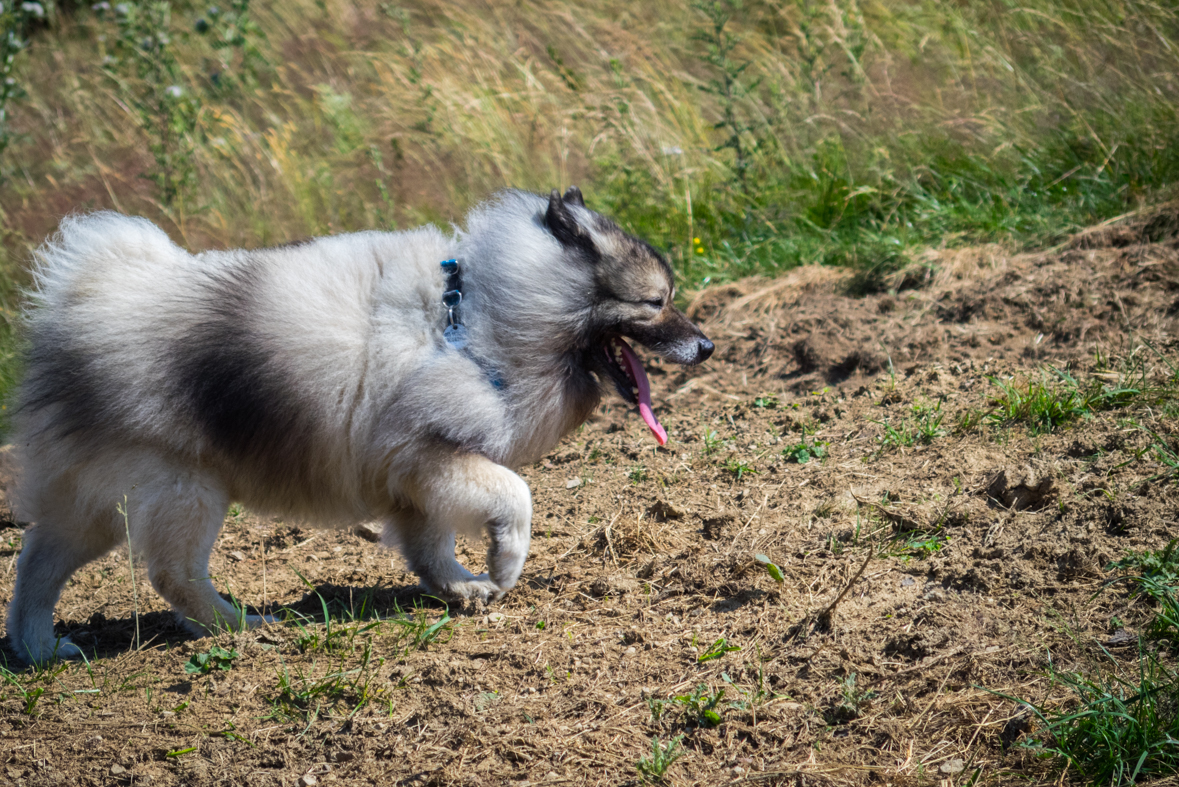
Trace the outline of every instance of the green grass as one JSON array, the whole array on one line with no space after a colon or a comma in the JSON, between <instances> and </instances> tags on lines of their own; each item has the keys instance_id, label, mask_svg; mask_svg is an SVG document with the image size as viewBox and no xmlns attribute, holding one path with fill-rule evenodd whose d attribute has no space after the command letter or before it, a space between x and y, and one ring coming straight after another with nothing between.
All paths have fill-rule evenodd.
<instances>
[{"instance_id":1,"label":"green grass","mask_svg":"<svg viewBox=\"0 0 1179 787\"><path fill-rule=\"evenodd\" d=\"M1050 661L1048 674L1054 685L1064 688L1068 699L1052 708L1009 697L1032 711L1041 722L1041 729L1024 745L1057 761L1070 772L1093 784L1126 785L1179 773L1179 674L1165 657L1172 647L1179 645L1179 540L1174 540L1163 550L1130 553L1108 569L1129 572L1106 583L1106 588L1129 584L1131 598L1140 598L1149 604L1136 658L1129 667L1121 665L1103 648L1099 649L1104 659L1087 672L1059 671Z\"/></svg>"},{"instance_id":2,"label":"green grass","mask_svg":"<svg viewBox=\"0 0 1179 787\"><path fill-rule=\"evenodd\" d=\"M1173 650L1179 650L1179 539L1173 539L1164 549L1128 553L1124 558L1109 565L1106 570L1122 572L1121 576L1110 582L1128 585L1131 597L1144 599L1151 605L1152 613L1144 629L1144 634L1148 639L1168 643Z\"/></svg>"},{"instance_id":3,"label":"green grass","mask_svg":"<svg viewBox=\"0 0 1179 787\"><path fill-rule=\"evenodd\" d=\"M320 717L337 717L342 714L349 718L386 692L376 671L383 663L384 659L374 659L370 640L366 645L356 666L347 667L342 660L321 673L317 664L313 663L306 668L289 669L284 662L279 672L276 689L270 698L271 708L269 717L282 721L302 723L304 735Z\"/></svg>"},{"instance_id":4,"label":"green grass","mask_svg":"<svg viewBox=\"0 0 1179 787\"><path fill-rule=\"evenodd\" d=\"M933 405L913 404L910 416L896 421L872 421L882 428L882 432L877 438L880 451L910 447L920 444L927 445L948 433L943 427L944 415L941 410L941 401Z\"/></svg>"},{"instance_id":5,"label":"green grass","mask_svg":"<svg viewBox=\"0 0 1179 787\"><path fill-rule=\"evenodd\" d=\"M1047 709L1024 702L1042 722L1042 729L1027 746L1049 757L1058 758L1075 775L1092 784L1113 785L1131 785L1144 780L1172 775L1179 772L1179 677L1152 652L1143 648L1136 675L1124 678L1112 672L1093 677L1073 672L1050 671L1053 681L1067 690L1071 700L1064 709Z\"/></svg>"},{"instance_id":6,"label":"green grass","mask_svg":"<svg viewBox=\"0 0 1179 787\"><path fill-rule=\"evenodd\" d=\"M1128 553L1124 558L1109 565L1106 570L1127 572L1142 579L1152 581L1163 587L1168 587L1175 591L1179 590L1179 539L1172 539L1164 549Z\"/></svg>"},{"instance_id":7,"label":"green grass","mask_svg":"<svg viewBox=\"0 0 1179 787\"><path fill-rule=\"evenodd\" d=\"M1006 426L1016 423L1025 424L1033 435L1049 433L1075 420L1092 417L1099 412L1137 406L1164 406L1175 400L1179 393L1173 373L1168 373L1161 381L1156 371L1149 370L1145 362L1139 361L1120 373L1103 373L1104 377L1096 375L1083 384L1067 371L1050 367L1041 371L1038 378L1019 378L1011 380L988 378L999 391L992 399L990 409L981 414L967 414L959 424L959 432L985 421L994 426ZM1104 378L1117 378L1111 382Z\"/></svg>"}]
</instances>

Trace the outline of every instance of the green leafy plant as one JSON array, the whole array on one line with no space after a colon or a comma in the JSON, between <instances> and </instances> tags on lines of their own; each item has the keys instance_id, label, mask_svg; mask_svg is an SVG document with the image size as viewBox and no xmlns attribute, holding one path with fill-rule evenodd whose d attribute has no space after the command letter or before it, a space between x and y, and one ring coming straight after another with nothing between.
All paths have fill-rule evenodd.
<instances>
[{"instance_id":1,"label":"green leafy plant","mask_svg":"<svg viewBox=\"0 0 1179 787\"><path fill-rule=\"evenodd\" d=\"M195 178L194 154L197 144L198 121L201 108L200 98L190 86L175 52L173 37L171 3L156 0L118 3L113 9L114 25L111 52L104 64L106 74L135 113L139 124L147 136L149 149L155 161L155 170L147 176L156 184L160 199L169 208L188 191Z\"/></svg>"},{"instance_id":2,"label":"green leafy plant","mask_svg":"<svg viewBox=\"0 0 1179 787\"><path fill-rule=\"evenodd\" d=\"M0 157L12 141L13 133L9 117L10 105L26 96L26 92L16 77L16 64L18 54L27 47L26 27L33 18L44 15L44 7L39 3L28 3L10 0L6 0L0 4Z\"/></svg>"},{"instance_id":3,"label":"green leafy plant","mask_svg":"<svg viewBox=\"0 0 1179 787\"><path fill-rule=\"evenodd\" d=\"M679 711L679 717L684 723L699 727L716 727L724 721L717 709L726 692L722 689L710 694L707 685L701 684L690 694L678 695L666 700L649 699L648 704L654 722L658 722L666 716L670 707Z\"/></svg>"},{"instance_id":4,"label":"green leafy plant","mask_svg":"<svg viewBox=\"0 0 1179 787\"><path fill-rule=\"evenodd\" d=\"M217 671L227 671L232 668L234 660L241 656L236 649L226 649L214 644L208 651L194 654L189 658L184 667L186 673L193 674L207 674Z\"/></svg>"},{"instance_id":5,"label":"green leafy plant","mask_svg":"<svg viewBox=\"0 0 1179 787\"><path fill-rule=\"evenodd\" d=\"M727 653L741 650L740 646L729 645L723 636L714 641L704 652L699 654L697 658L697 663L703 663L723 657Z\"/></svg>"},{"instance_id":6,"label":"green leafy plant","mask_svg":"<svg viewBox=\"0 0 1179 787\"><path fill-rule=\"evenodd\" d=\"M794 462L800 464L804 464L813 459L820 460L826 458L828 451L828 442L813 440L809 442L805 439L795 444L782 449L781 454L788 462Z\"/></svg>"},{"instance_id":7,"label":"green leafy plant","mask_svg":"<svg viewBox=\"0 0 1179 787\"><path fill-rule=\"evenodd\" d=\"M1091 416L1096 411L1126 406L1134 401L1140 394L1139 389L1120 385L1096 384L1084 387L1070 374L1057 368L1041 372L1039 379L1004 381L993 378L988 378L999 390L986 417L991 422L999 425L1016 422L1027 423L1033 435L1047 433L1075 419Z\"/></svg>"},{"instance_id":8,"label":"green leafy plant","mask_svg":"<svg viewBox=\"0 0 1179 787\"><path fill-rule=\"evenodd\" d=\"M704 451L706 455L711 455L723 445L725 441L721 437L718 432L710 428L705 427L703 435Z\"/></svg>"},{"instance_id":9,"label":"green leafy plant","mask_svg":"<svg viewBox=\"0 0 1179 787\"><path fill-rule=\"evenodd\" d=\"M939 528L931 532L909 532L902 534L899 540L899 546L903 554L923 559L938 553L950 543L951 537Z\"/></svg>"},{"instance_id":10,"label":"green leafy plant","mask_svg":"<svg viewBox=\"0 0 1179 787\"><path fill-rule=\"evenodd\" d=\"M215 54L216 65L208 69L207 77L211 91L222 98L233 97L239 94L241 89L258 86L260 73L270 65L258 45L265 37L260 27L250 16L250 0L228 0L225 7L213 6L208 8L205 15L196 19L193 28L200 35L206 37Z\"/></svg>"},{"instance_id":11,"label":"green leafy plant","mask_svg":"<svg viewBox=\"0 0 1179 787\"><path fill-rule=\"evenodd\" d=\"M323 674L317 674L317 665L313 664L307 669L298 668L291 671L284 662L278 676L277 691L271 699L271 710L267 717L280 720L305 722L302 734L306 733L320 716L346 709L348 719L385 691L378 683L374 683L371 641L363 650L356 666L348 668L341 660Z\"/></svg>"},{"instance_id":12,"label":"green leafy plant","mask_svg":"<svg viewBox=\"0 0 1179 787\"><path fill-rule=\"evenodd\" d=\"M725 470L734 476L738 482L746 475L756 475L758 471L749 464L741 461L733 457L729 457L725 463Z\"/></svg>"},{"instance_id":13,"label":"green leafy plant","mask_svg":"<svg viewBox=\"0 0 1179 787\"><path fill-rule=\"evenodd\" d=\"M685 754L681 744L684 735L679 735L663 747L657 735L653 737L651 743L651 758L645 756L640 758L636 766L641 778L645 781L662 782L665 778L667 769Z\"/></svg>"},{"instance_id":14,"label":"green leafy plant","mask_svg":"<svg viewBox=\"0 0 1179 787\"><path fill-rule=\"evenodd\" d=\"M446 635L453 636L453 620L447 607L437 620L433 620L431 610L423 605L415 605L411 610L403 611L398 605L396 614L387 620L399 628L402 641L407 642L406 652L412 649L423 649L436 642L447 641L442 639Z\"/></svg>"},{"instance_id":15,"label":"green leafy plant","mask_svg":"<svg viewBox=\"0 0 1179 787\"><path fill-rule=\"evenodd\" d=\"M780 584L784 582L784 574L779 566L772 562L768 556L759 553L754 556L756 561L765 568L766 571L774 581Z\"/></svg>"},{"instance_id":16,"label":"green leafy plant","mask_svg":"<svg viewBox=\"0 0 1179 787\"><path fill-rule=\"evenodd\" d=\"M740 39L728 29L729 23L742 7L741 0L693 0L692 7L706 18L707 24L693 33L692 38L704 46L702 60L713 68L715 77L700 87L715 97L720 110L720 118L713 127L721 131L724 139L717 147L717 151L731 150L733 155L732 171L742 196L748 197L750 193L748 171L753 161L749 146L758 144L751 136L758 126L749 122L740 105L760 83L760 79L745 79L745 73L753 63L748 60L737 60L734 55Z\"/></svg>"},{"instance_id":17,"label":"green leafy plant","mask_svg":"<svg viewBox=\"0 0 1179 787\"><path fill-rule=\"evenodd\" d=\"M874 691L861 688L857 686L857 674L853 672L838 681L838 685L840 697L835 709L835 718L839 721L845 722L859 717L863 708L877 695Z\"/></svg>"}]
</instances>

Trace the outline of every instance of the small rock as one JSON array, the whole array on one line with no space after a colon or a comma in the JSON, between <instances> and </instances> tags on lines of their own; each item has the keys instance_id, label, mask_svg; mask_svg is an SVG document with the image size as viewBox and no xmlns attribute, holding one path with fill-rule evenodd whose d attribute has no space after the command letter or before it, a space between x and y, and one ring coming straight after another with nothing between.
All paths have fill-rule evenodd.
<instances>
[{"instance_id":1,"label":"small rock","mask_svg":"<svg viewBox=\"0 0 1179 787\"><path fill-rule=\"evenodd\" d=\"M731 770L734 775L739 776L745 773L745 769L740 766L734 766Z\"/></svg>"},{"instance_id":2,"label":"small rock","mask_svg":"<svg viewBox=\"0 0 1179 787\"><path fill-rule=\"evenodd\" d=\"M494 612L489 614L485 617L485 621L489 623L497 623L502 622L505 618L504 613Z\"/></svg>"},{"instance_id":3,"label":"small rock","mask_svg":"<svg viewBox=\"0 0 1179 787\"><path fill-rule=\"evenodd\" d=\"M565 483L565 489L573 489L581 486L581 479L578 477L572 477L574 478L567 479Z\"/></svg>"},{"instance_id":4,"label":"small rock","mask_svg":"<svg viewBox=\"0 0 1179 787\"><path fill-rule=\"evenodd\" d=\"M117 776L126 773L126 768L118 764L111 765L110 772L111 774Z\"/></svg>"},{"instance_id":5,"label":"small rock","mask_svg":"<svg viewBox=\"0 0 1179 787\"><path fill-rule=\"evenodd\" d=\"M944 773L951 775L961 773L965 768L964 760L957 758L952 758L941 765L939 770Z\"/></svg>"},{"instance_id":6,"label":"small rock","mask_svg":"<svg viewBox=\"0 0 1179 787\"><path fill-rule=\"evenodd\" d=\"M298 787L314 787L318 784L318 780L313 774L306 774L298 779L297 782Z\"/></svg>"},{"instance_id":7,"label":"small rock","mask_svg":"<svg viewBox=\"0 0 1179 787\"><path fill-rule=\"evenodd\" d=\"M629 656L633 655L637 652L635 647L631 646L626 649L625 654Z\"/></svg>"},{"instance_id":8,"label":"small rock","mask_svg":"<svg viewBox=\"0 0 1179 787\"><path fill-rule=\"evenodd\" d=\"M1119 629L1107 639L1107 645L1113 647L1124 647L1138 642L1138 637L1124 629Z\"/></svg>"},{"instance_id":9,"label":"small rock","mask_svg":"<svg viewBox=\"0 0 1179 787\"><path fill-rule=\"evenodd\" d=\"M246 560L246 556L240 551L235 550L230 552L229 554L236 562L241 562Z\"/></svg>"},{"instance_id":10,"label":"small rock","mask_svg":"<svg viewBox=\"0 0 1179 787\"><path fill-rule=\"evenodd\" d=\"M909 587L915 584L915 580L910 576L906 576L901 582L901 587Z\"/></svg>"}]
</instances>

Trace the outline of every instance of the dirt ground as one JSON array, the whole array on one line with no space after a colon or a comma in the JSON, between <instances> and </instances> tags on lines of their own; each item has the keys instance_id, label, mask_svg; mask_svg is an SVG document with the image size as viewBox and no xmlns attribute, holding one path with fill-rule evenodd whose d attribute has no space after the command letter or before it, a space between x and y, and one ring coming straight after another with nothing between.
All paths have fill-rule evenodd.
<instances>
[{"instance_id":1,"label":"dirt ground","mask_svg":"<svg viewBox=\"0 0 1179 787\"><path fill-rule=\"evenodd\" d=\"M692 371L649 361L655 400L671 440L660 449L637 417L614 399L540 464L522 470L536 498L532 550L520 587L487 608L449 609L422 595L396 555L358 534L313 531L231 510L211 566L220 588L288 621L262 630L197 640L184 636L136 566L133 584L125 548L78 572L58 605L59 630L96 655L87 663L9 672L0 688L0 785L637 784L654 737L685 752L664 774L670 784L1050 784L1060 773L1017 743L1035 727L1007 694L1052 706L1068 697L1045 670L1091 670L1105 649L1133 669L1135 626L1146 613L1115 587L1101 593L1106 566L1129 550L1160 549L1174 534L1179 491L1157 445L1175 447L1174 401L1143 396L1044 433L1000 417L1001 386L1060 380L1051 369L1067 369L1082 387L1164 381L1179 358L1179 214L1173 206L1088 231L1052 252L1016 255L997 247L928 252L924 267L892 281L901 291L847 298L844 272L822 268L705 291L689 307L719 347L714 360ZM22 530L10 521L0 529L0 603L10 600ZM480 571L482 545L463 544L459 556ZM779 583L755 556L780 566Z\"/></svg>"}]
</instances>

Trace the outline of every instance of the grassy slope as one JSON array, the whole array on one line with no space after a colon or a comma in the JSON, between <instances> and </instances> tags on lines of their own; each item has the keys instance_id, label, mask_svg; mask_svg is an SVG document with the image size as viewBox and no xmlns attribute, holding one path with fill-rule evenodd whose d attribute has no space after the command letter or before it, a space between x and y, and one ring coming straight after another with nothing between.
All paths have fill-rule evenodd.
<instances>
[{"instance_id":1,"label":"grassy slope","mask_svg":"<svg viewBox=\"0 0 1179 787\"><path fill-rule=\"evenodd\" d=\"M323 233L458 219L469 205L506 184L539 190L579 182L593 202L667 250L689 286L816 261L861 266L866 287L879 286L878 272L905 265L913 246L997 239L1026 245L1050 242L1063 232L1132 209L1168 188L1179 166L1174 150L1179 64L1179 13L1140 2L1023 3L801 2L690 5L683 2L447 2L365 3L293 0L251 10L252 27L233 28L193 3L172 3L167 45L172 71L144 68L141 28L120 27L116 13L48 8L47 24L31 28L14 73L28 97L9 103L15 140L0 158L0 268L19 283L30 252L68 211L108 207L149 216L190 246L258 245ZM0 388L15 379L10 329L5 331ZM160 185L165 173L182 183L171 200ZM11 325L12 282L0 290ZM168 149L166 167L150 152L153 143ZM198 17L215 23L204 36L193 31ZM168 104L173 84L185 98Z\"/></svg>"}]
</instances>

